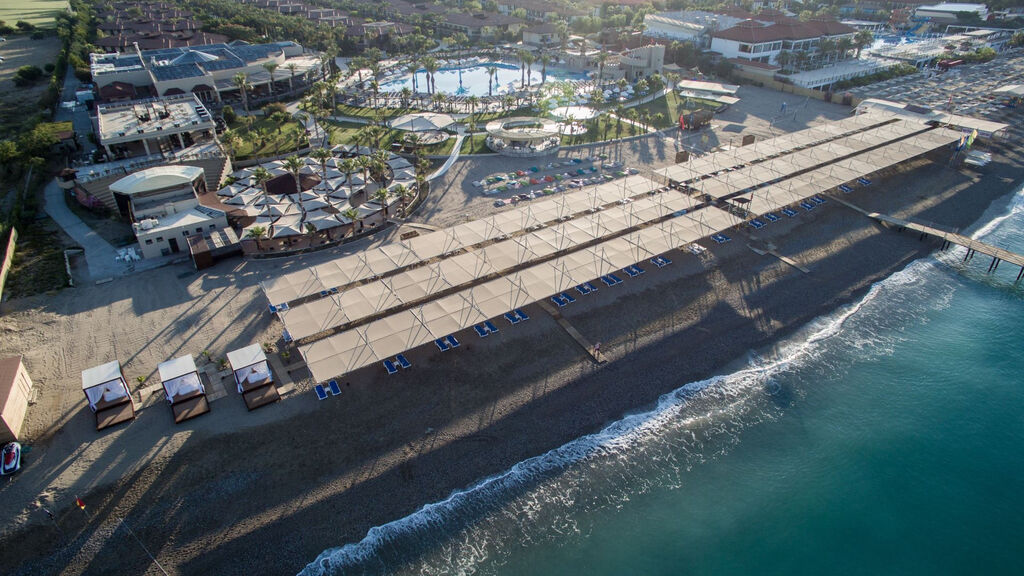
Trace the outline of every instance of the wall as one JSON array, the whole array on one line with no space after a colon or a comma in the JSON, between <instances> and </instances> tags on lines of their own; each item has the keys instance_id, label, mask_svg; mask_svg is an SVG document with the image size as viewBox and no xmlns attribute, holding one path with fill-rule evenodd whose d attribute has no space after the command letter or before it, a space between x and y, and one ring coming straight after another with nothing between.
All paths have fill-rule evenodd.
<instances>
[{"instance_id":1,"label":"wall","mask_svg":"<svg viewBox=\"0 0 1024 576\"><path fill-rule=\"evenodd\" d=\"M0 442L16 441L20 434L27 409L33 384L22 362L21 356L0 360L0 417Z\"/></svg>"},{"instance_id":2,"label":"wall","mask_svg":"<svg viewBox=\"0 0 1024 576\"><path fill-rule=\"evenodd\" d=\"M8 275L15 250L17 238L17 231L13 227L8 235L8 241L5 250L2 262L0 265L0 301L2 301L3 290L7 276Z\"/></svg>"}]
</instances>

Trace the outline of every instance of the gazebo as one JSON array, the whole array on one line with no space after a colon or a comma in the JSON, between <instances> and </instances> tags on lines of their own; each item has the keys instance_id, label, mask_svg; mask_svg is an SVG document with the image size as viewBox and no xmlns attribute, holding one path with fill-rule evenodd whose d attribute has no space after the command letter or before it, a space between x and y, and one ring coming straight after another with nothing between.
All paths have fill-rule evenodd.
<instances>
[{"instance_id":1,"label":"gazebo","mask_svg":"<svg viewBox=\"0 0 1024 576\"><path fill-rule=\"evenodd\" d=\"M415 132L435 131L444 130L455 122L453 118L449 114L431 113L415 113L401 116L391 121L390 124L391 129Z\"/></svg>"},{"instance_id":2,"label":"gazebo","mask_svg":"<svg viewBox=\"0 0 1024 576\"><path fill-rule=\"evenodd\" d=\"M247 407L250 411L256 408L278 401L280 396L275 384L265 353L258 343L228 353L227 358L232 370L238 393L242 394Z\"/></svg>"},{"instance_id":3,"label":"gazebo","mask_svg":"<svg viewBox=\"0 0 1024 576\"><path fill-rule=\"evenodd\" d=\"M490 121L485 128L488 135L486 142L489 148L504 155L529 157L549 154L557 151L560 145L559 126L556 122L548 119L536 117L513 117Z\"/></svg>"},{"instance_id":4,"label":"gazebo","mask_svg":"<svg viewBox=\"0 0 1024 576\"><path fill-rule=\"evenodd\" d=\"M205 388L201 380L192 356L188 355L164 362L158 365L158 370L166 397L171 406L174 417L175 423L180 423L192 418L209 412L210 408L206 397Z\"/></svg>"},{"instance_id":5,"label":"gazebo","mask_svg":"<svg viewBox=\"0 0 1024 576\"><path fill-rule=\"evenodd\" d=\"M136 415L133 401L119 362L115 360L105 364L88 369L82 372L82 387L90 408L95 414L97 430L101 430L110 426L134 419Z\"/></svg>"}]
</instances>

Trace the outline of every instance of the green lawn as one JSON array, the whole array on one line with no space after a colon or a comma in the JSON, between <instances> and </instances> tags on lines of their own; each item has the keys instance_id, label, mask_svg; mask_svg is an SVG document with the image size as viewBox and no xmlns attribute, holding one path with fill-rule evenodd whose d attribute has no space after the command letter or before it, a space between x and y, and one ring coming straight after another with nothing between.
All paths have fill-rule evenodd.
<instances>
[{"instance_id":1,"label":"green lawn","mask_svg":"<svg viewBox=\"0 0 1024 576\"><path fill-rule=\"evenodd\" d=\"M635 107L638 113L648 109L652 116L658 113L663 114L663 121L654 125L655 128L664 128L674 126L678 121L680 113L688 113L701 108L714 110L720 107L719 103L709 100L697 98L684 98L673 92L669 92L666 96Z\"/></svg>"},{"instance_id":2,"label":"green lawn","mask_svg":"<svg viewBox=\"0 0 1024 576\"><path fill-rule=\"evenodd\" d=\"M488 148L485 143L487 135L482 133L480 134L475 134L463 140L460 150L460 154L475 154L489 153L494 152Z\"/></svg>"},{"instance_id":3,"label":"green lawn","mask_svg":"<svg viewBox=\"0 0 1024 576\"><path fill-rule=\"evenodd\" d=\"M269 118L253 118L251 125L244 118L240 118L229 127L243 139L235 153L235 159L240 160L249 158L270 156L287 153L306 146L308 144L302 124L296 120L290 121L280 127Z\"/></svg>"},{"instance_id":4,"label":"green lawn","mask_svg":"<svg viewBox=\"0 0 1024 576\"><path fill-rule=\"evenodd\" d=\"M411 108L400 108L402 109L386 108L358 107L347 105L338 105L335 110L335 115L372 119L378 110L384 118L393 118L410 113L419 112L419 110Z\"/></svg>"},{"instance_id":5,"label":"green lawn","mask_svg":"<svg viewBox=\"0 0 1024 576\"><path fill-rule=\"evenodd\" d=\"M374 143L361 138L361 130L367 126L359 123L327 121L322 124L326 124L330 133L330 140L331 145L344 144L351 145L356 144L374 147ZM454 146L455 138L451 137L445 141L439 144L423 147L423 152L428 155L438 155L449 154ZM385 129L380 141L381 148L389 149L392 143L400 140L405 135L404 131Z\"/></svg>"},{"instance_id":6,"label":"green lawn","mask_svg":"<svg viewBox=\"0 0 1024 576\"><path fill-rule=\"evenodd\" d=\"M13 27L17 21L23 20L42 28L53 28L55 15L65 10L68 5L67 0L4 0L0 5L0 20Z\"/></svg>"}]
</instances>

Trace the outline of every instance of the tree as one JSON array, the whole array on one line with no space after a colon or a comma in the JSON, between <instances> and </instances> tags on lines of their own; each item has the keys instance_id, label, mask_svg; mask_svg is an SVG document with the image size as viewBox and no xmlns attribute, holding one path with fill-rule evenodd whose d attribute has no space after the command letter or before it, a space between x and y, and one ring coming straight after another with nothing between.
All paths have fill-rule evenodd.
<instances>
[{"instance_id":1,"label":"tree","mask_svg":"<svg viewBox=\"0 0 1024 576\"><path fill-rule=\"evenodd\" d=\"M388 190L384 187L379 187L374 194L374 199L378 201L381 205L383 209L384 218L386 219L388 216L388 205L387 201L388 197Z\"/></svg>"},{"instance_id":2,"label":"tree","mask_svg":"<svg viewBox=\"0 0 1024 576\"><path fill-rule=\"evenodd\" d=\"M262 64L263 68L266 69L270 76L269 89L272 95L274 91L274 73L279 66L277 62L269 61Z\"/></svg>"},{"instance_id":3,"label":"tree","mask_svg":"<svg viewBox=\"0 0 1024 576\"><path fill-rule=\"evenodd\" d=\"M289 82L289 90L290 92L294 91L294 81L295 73L297 69L297 64L293 62L286 64L286 68L290 71Z\"/></svg>"},{"instance_id":4,"label":"tree","mask_svg":"<svg viewBox=\"0 0 1024 576\"><path fill-rule=\"evenodd\" d=\"M426 57L422 60L422 64L426 73L426 77L428 84L427 94L432 94L436 88L434 81L434 75L440 68L438 61L432 57Z\"/></svg>"},{"instance_id":5,"label":"tree","mask_svg":"<svg viewBox=\"0 0 1024 576\"><path fill-rule=\"evenodd\" d=\"M300 178L300 171L305 165L304 161L299 156L292 156L285 159L282 166L292 174L295 182L296 192L300 209L304 212L302 197L302 192Z\"/></svg>"},{"instance_id":6,"label":"tree","mask_svg":"<svg viewBox=\"0 0 1024 576\"><path fill-rule=\"evenodd\" d=\"M361 232L363 228L362 219L359 212L355 208L350 208L342 212L342 216L353 222L353 233L355 234ZM356 224L358 224L358 230L354 229Z\"/></svg>"},{"instance_id":7,"label":"tree","mask_svg":"<svg viewBox=\"0 0 1024 576\"><path fill-rule=\"evenodd\" d=\"M269 201L269 195L267 189L267 184L274 176L267 170L261 166L258 166L253 172L253 180L261 189L265 207Z\"/></svg>"},{"instance_id":8,"label":"tree","mask_svg":"<svg viewBox=\"0 0 1024 576\"><path fill-rule=\"evenodd\" d=\"M603 71L605 63L608 58L608 54L603 50L597 55L598 71L598 85L602 84L603 78Z\"/></svg>"},{"instance_id":9,"label":"tree","mask_svg":"<svg viewBox=\"0 0 1024 576\"><path fill-rule=\"evenodd\" d=\"M466 102L469 107L471 115L475 113L475 109L479 103L479 98L474 95L472 95L466 98Z\"/></svg>"},{"instance_id":10,"label":"tree","mask_svg":"<svg viewBox=\"0 0 1024 576\"><path fill-rule=\"evenodd\" d=\"M524 63L526 66L527 87L531 85L532 65L535 59L532 53L526 52L523 59Z\"/></svg>"},{"instance_id":11,"label":"tree","mask_svg":"<svg viewBox=\"0 0 1024 576\"><path fill-rule=\"evenodd\" d=\"M416 79L416 75L419 71L420 65L416 60L412 60L407 66L407 72L410 73L412 86L411 91L416 92L417 90Z\"/></svg>"},{"instance_id":12,"label":"tree","mask_svg":"<svg viewBox=\"0 0 1024 576\"><path fill-rule=\"evenodd\" d=\"M547 66L551 61L551 56L546 53L542 53L539 59L542 65L542 79L541 84L546 83L546 70Z\"/></svg>"},{"instance_id":13,"label":"tree","mask_svg":"<svg viewBox=\"0 0 1024 576\"><path fill-rule=\"evenodd\" d=\"M247 91L250 87L247 75L243 72L239 72L232 77L232 84L239 89L244 109L248 118L249 111L247 97Z\"/></svg>"},{"instance_id":14,"label":"tree","mask_svg":"<svg viewBox=\"0 0 1024 576\"><path fill-rule=\"evenodd\" d=\"M412 197L412 193L410 189L402 184L397 184L393 189L393 194L397 196L401 199L402 203L401 208L403 216L405 215L406 207L407 209L408 200Z\"/></svg>"},{"instance_id":15,"label":"tree","mask_svg":"<svg viewBox=\"0 0 1024 576\"><path fill-rule=\"evenodd\" d=\"M846 59L850 50L854 48L854 41L847 37L843 37L838 40L836 44L837 52L840 59Z\"/></svg>"},{"instance_id":16,"label":"tree","mask_svg":"<svg viewBox=\"0 0 1024 576\"><path fill-rule=\"evenodd\" d=\"M857 51L855 56L859 59L863 48L867 47L873 44L874 40L874 37L871 31L867 30L860 30L855 34L853 42Z\"/></svg>"},{"instance_id":17,"label":"tree","mask_svg":"<svg viewBox=\"0 0 1024 576\"><path fill-rule=\"evenodd\" d=\"M326 168L327 161L334 157L330 150L322 147L318 147L310 152L309 156L320 163L321 171L320 177L322 181L327 181Z\"/></svg>"},{"instance_id":18,"label":"tree","mask_svg":"<svg viewBox=\"0 0 1024 576\"><path fill-rule=\"evenodd\" d=\"M776 56L776 60L779 65L783 71L788 71L789 65L793 62L794 58L793 53L785 50L783 50Z\"/></svg>"},{"instance_id":19,"label":"tree","mask_svg":"<svg viewBox=\"0 0 1024 576\"><path fill-rule=\"evenodd\" d=\"M255 240L257 248L257 250L262 251L261 240L267 233L266 227L259 225L255 226L252 226L248 231L246 235L249 238Z\"/></svg>"},{"instance_id":20,"label":"tree","mask_svg":"<svg viewBox=\"0 0 1024 576\"><path fill-rule=\"evenodd\" d=\"M220 140L228 149L229 156L235 159L238 147L242 142L242 138L234 130L228 129L223 132L220 136Z\"/></svg>"},{"instance_id":21,"label":"tree","mask_svg":"<svg viewBox=\"0 0 1024 576\"><path fill-rule=\"evenodd\" d=\"M521 87L525 88L526 84L526 80L525 76L526 72L526 56L528 52L524 50L519 50L517 54L518 58L520 62L521 76Z\"/></svg>"},{"instance_id":22,"label":"tree","mask_svg":"<svg viewBox=\"0 0 1024 576\"><path fill-rule=\"evenodd\" d=\"M497 67L493 66L486 67L486 70L488 75L489 83L488 88L488 92L489 96L493 96L493 80L496 79L497 71Z\"/></svg>"}]
</instances>

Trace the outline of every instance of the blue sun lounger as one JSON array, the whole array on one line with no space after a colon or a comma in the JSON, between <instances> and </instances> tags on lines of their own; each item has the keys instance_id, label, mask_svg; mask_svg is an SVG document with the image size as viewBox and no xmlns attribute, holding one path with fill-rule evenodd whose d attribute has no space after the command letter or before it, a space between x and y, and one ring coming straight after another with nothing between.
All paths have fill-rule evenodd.
<instances>
[{"instance_id":1,"label":"blue sun lounger","mask_svg":"<svg viewBox=\"0 0 1024 576\"><path fill-rule=\"evenodd\" d=\"M286 311L290 309L290 308L287 302L277 305L278 312L279 311Z\"/></svg>"},{"instance_id":2,"label":"blue sun lounger","mask_svg":"<svg viewBox=\"0 0 1024 576\"><path fill-rule=\"evenodd\" d=\"M495 333L499 332L498 328L490 321L489 320L484 322L484 324L489 331L493 333Z\"/></svg>"},{"instance_id":3,"label":"blue sun lounger","mask_svg":"<svg viewBox=\"0 0 1024 576\"><path fill-rule=\"evenodd\" d=\"M277 307L271 304L267 306L268 307L271 314L273 314L277 312Z\"/></svg>"},{"instance_id":4,"label":"blue sun lounger","mask_svg":"<svg viewBox=\"0 0 1024 576\"><path fill-rule=\"evenodd\" d=\"M398 369L391 360L384 360L383 364L388 374L388 375L392 375L398 372Z\"/></svg>"},{"instance_id":5,"label":"blue sun lounger","mask_svg":"<svg viewBox=\"0 0 1024 576\"><path fill-rule=\"evenodd\" d=\"M809 211L813 210L815 206L811 203L807 201L803 201L798 204L807 211Z\"/></svg>"},{"instance_id":6,"label":"blue sun lounger","mask_svg":"<svg viewBox=\"0 0 1024 576\"><path fill-rule=\"evenodd\" d=\"M518 310L515 310L516 315L520 318L521 321L524 321L529 320L529 316L521 309L516 309Z\"/></svg>"},{"instance_id":7,"label":"blue sun lounger","mask_svg":"<svg viewBox=\"0 0 1024 576\"><path fill-rule=\"evenodd\" d=\"M564 300L565 300L567 304L570 304L575 302L575 298L570 295L570 294L566 293L562 293L561 295L563 299Z\"/></svg>"},{"instance_id":8,"label":"blue sun lounger","mask_svg":"<svg viewBox=\"0 0 1024 576\"><path fill-rule=\"evenodd\" d=\"M482 325L477 324L473 327L477 334L481 337L487 337L489 334L488 330Z\"/></svg>"},{"instance_id":9,"label":"blue sun lounger","mask_svg":"<svg viewBox=\"0 0 1024 576\"><path fill-rule=\"evenodd\" d=\"M826 199L818 195L814 195L809 199L815 204L820 205L826 203Z\"/></svg>"},{"instance_id":10,"label":"blue sun lounger","mask_svg":"<svg viewBox=\"0 0 1024 576\"><path fill-rule=\"evenodd\" d=\"M406 369L411 368L412 364L406 358L403 353L396 355L396 361L402 369Z\"/></svg>"},{"instance_id":11,"label":"blue sun lounger","mask_svg":"<svg viewBox=\"0 0 1024 576\"><path fill-rule=\"evenodd\" d=\"M871 180L867 178L862 177L857 179L858 184L859 183L863 186L870 186L871 182Z\"/></svg>"},{"instance_id":12,"label":"blue sun lounger","mask_svg":"<svg viewBox=\"0 0 1024 576\"><path fill-rule=\"evenodd\" d=\"M506 320L511 324L515 324L519 322L520 320L517 316L510 312L508 312L503 315Z\"/></svg>"},{"instance_id":13,"label":"blue sun lounger","mask_svg":"<svg viewBox=\"0 0 1024 576\"><path fill-rule=\"evenodd\" d=\"M592 292L596 292L598 289L592 283L588 281L583 285L588 289L588 293Z\"/></svg>"},{"instance_id":14,"label":"blue sun lounger","mask_svg":"<svg viewBox=\"0 0 1024 576\"><path fill-rule=\"evenodd\" d=\"M601 281L605 283L609 287L614 285L616 283L612 280L606 275L601 277Z\"/></svg>"},{"instance_id":15,"label":"blue sun lounger","mask_svg":"<svg viewBox=\"0 0 1024 576\"><path fill-rule=\"evenodd\" d=\"M292 338L286 329L282 331L282 338L284 342L288 343L292 342Z\"/></svg>"},{"instance_id":16,"label":"blue sun lounger","mask_svg":"<svg viewBox=\"0 0 1024 576\"><path fill-rule=\"evenodd\" d=\"M328 384L330 391L333 396L341 395L341 390L336 380L330 380Z\"/></svg>"},{"instance_id":17,"label":"blue sun lounger","mask_svg":"<svg viewBox=\"0 0 1024 576\"><path fill-rule=\"evenodd\" d=\"M839 190L844 193L849 193L853 191L853 188L845 184L842 184L838 186Z\"/></svg>"},{"instance_id":18,"label":"blue sun lounger","mask_svg":"<svg viewBox=\"0 0 1024 576\"><path fill-rule=\"evenodd\" d=\"M561 296L562 295L554 295L550 297L551 301L557 305L559 307L563 307L567 304L566 300L565 302Z\"/></svg>"},{"instance_id":19,"label":"blue sun lounger","mask_svg":"<svg viewBox=\"0 0 1024 576\"><path fill-rule=\"evenodd\" d=\"M632 266L628 266L628 267L623 268L623 272L624 272L630 277L635 277L639 275L639 273L634 270L633 270Z\"/></svg>"},{"instance_id":20,"label":"blue sun lounger","mask_svg":"<svg viewBox=\"0 0 1024 576\"><path fill-rule=\"evenodd\" d=\"M769 223L778 221L779 217L776 215L772 213L767 213L762 216L769 222Z\"/></svg>"},{"instance_id":21,"label":"blue sun lounger","mask_svg":"<svg viewBox=\"0 0 1024 576\"><path fill-rule=\"evenodd\" d=\"M608 277L612 280L614 284L622 283L623 281L622 279L617 276L613 274L609 274Z\"/></svg>"},{"instance_id":22,"label":"blue sun lounger","mask_svg":"<svg viewBox=\"0 0 1024 576\"><path fill-rule=\"evenodd\" d=\"M755 229L759 229L765 226L765 223L757 219L754 219L749 222L751 226L755 228Z\"/></svg>"},{"instance_id":23,"label":"blue sun lounger","mask_svg":"<svg viewBox=\"0 0 1024 576\"><path fill-rule=\"evenodd\" d=\"M328 398L328 394L323 385L318 384L314 386L314 390L319 400L324 400Z\"/></svg>"},{"instance_id":24,"label":"blue sun lounger","mask_svg":"<svg viewBox=\"0 0 1024 576\"><path fill-rule=\"evenodd\" d=\"M448 350L450 346L446 343L444 339L437 339L434 341L435 345L439 348L439 350L443 352Z\"/></svg>"},{"instance_id":25,"label":"blue sun lounger","mask_svg":"<svg viewBox=\"0 0 1024 576\"><path fill-rule=\"evenodd\" d=\"M591 289L584 284L582 284L575 287L575 289L582 295L586 295L590 293Z\"/></svg>"},{"instance_id":26,"label":"blue sun lounger","mask_svg":"<svg viewBox=\"0 0 1024 576\"><path fill-rule=\"evenodd\" d=\"M448 344L451 348L455 348L459 346L460 342L453 336L455 335L450 335L445 338L447 340Z\"/></svg>"},{"instance_id":27,"label":"blue sun lounger","mask_svg":"<svg viewBox=\"0 0 1024 576\"><path fill-rule=\"evenodd\" d=\"M789 217L794 217L798 215L799 214L795 211L789 208L784 208L780 211L784 214Z\"/></svg>"}]
</instances>

